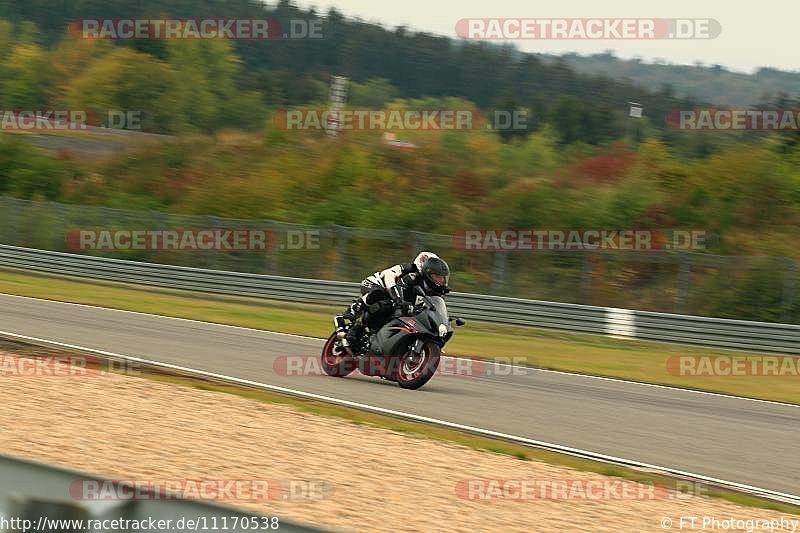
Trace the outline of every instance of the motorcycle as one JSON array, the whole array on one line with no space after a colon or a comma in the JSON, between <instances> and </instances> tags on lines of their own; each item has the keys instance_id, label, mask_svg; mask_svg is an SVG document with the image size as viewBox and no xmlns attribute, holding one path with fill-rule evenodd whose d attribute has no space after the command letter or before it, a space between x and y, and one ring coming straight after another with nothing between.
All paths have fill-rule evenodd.
<instances>
[{"instance_id":1,"label":"motorcycle","mask_svg":"<svg viewBox=\"0 0 800 533\"><path fill-rule=\"evenodd\" d=\"M466 321L455 317L450 319L444 299L438 296L427 297L422 290L417 288L418 299L411 316L404 316L396 310L392 319L374 331L368 330L361 345L365 347L360 353L352 353L349 348L340 354L335 350L336 344L345 334L334 332L324 345L321 356L321 367L328 376L345 377L358 368L363 375L379 377L395 382L403 389L418 389L428 382L436 372L443 348L453 335L452 321L458 326L463 326Z\"/></svg>"}]
</instances>

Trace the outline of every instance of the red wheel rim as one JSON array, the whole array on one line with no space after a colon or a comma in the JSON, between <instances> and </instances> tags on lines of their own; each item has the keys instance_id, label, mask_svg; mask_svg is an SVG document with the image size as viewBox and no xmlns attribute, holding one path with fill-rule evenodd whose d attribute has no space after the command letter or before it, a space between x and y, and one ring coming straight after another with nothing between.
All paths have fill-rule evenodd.
<instances>
[{"instance_id":1,"label":"red wheel rim","mask_svg":"<svg viewBox=\"0 0 800 533\"><path fill-rule=\"evenodd\" d=\"M415 359L412 353L405 354L400 362L398 373L399 378L404 381L410 381L420 376L423 372L430 360L430 351L427 345L424 345L421 353Z\"/></svg>"},{"instance_id":2,"label":"red wheel rim","mask_svg":"<svg viewBox=\"0 0 800 533\"><path fill-rule=\"evenodd\" d=\"M338 356L333 353L333 349L335 342L335 334L328 339L323 349L323 353L322 357L325 364L331 367L335 366L341 362L342 356Z\"/></svg>"}]
</instances>

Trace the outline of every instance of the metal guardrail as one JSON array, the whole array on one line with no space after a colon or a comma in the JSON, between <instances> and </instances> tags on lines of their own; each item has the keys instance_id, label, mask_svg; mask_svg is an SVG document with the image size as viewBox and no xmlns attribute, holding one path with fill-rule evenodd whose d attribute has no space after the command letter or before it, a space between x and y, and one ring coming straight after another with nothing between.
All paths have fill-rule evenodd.
<instances>
[{"instance_id":1,"label":"metal guardrail","mask_svg":"<svg viewBox=\"0 0 800 533\"><path fill-rule=\"evenodd\" d=\"M651 340L694 344L715 347L794 354L800 354L800 325L758 322L640 311L554 302L452 292L448 299L452 314L482 321ZM223 271L122 260L0 245L0 266L64 275L229 295L274 299L311 303L344 305L358 294L358 284L352 283Z\"/></svg>"},{"instance_id":2,"label":"metal guardrail","mask_svg":"<svg viewBox=\"0 0 800 533\"><path fill-rule=\"evenodd\" d=\"M76 240L79 231L84 230L258 230L269 234L269 244L264 250L240 251L218 249L205 251L154 249L90 251L95 256L208 269L326 280L353 280L363 276L365 265L404 263L422 250L431 250L446 258L457 276L459 289L469 292L500 296L671 313L800 324L800 268L793 258L765 256L728 256L709 253L717 247L714 235L706 235L710 249L701 253L685 250L680 242L671 242L670 249L644 250L606 249L546 249L524 254L502 249L468 249L464 236L429 233L404 229L360 228L329 224L320 225L298 224L269 219L240 219L147 210L118 209L101 206L26 200L0 195L0 244L71 253L84 253Z\"/></svg>"},{"instance_id":3,"label":"metal guardrail","mask_svg":"<svg viewBox=\"0 0 800 533\"><path fill-rule=\"evenodd\" d=\"M105 487L116 486L117 482L86 475L82 473L27 460L0 455L0 532L34 531L85 532L128 531L156 531L148 523L160 524L157 530L174 532L194 530L189 524L199 524L198 530L204 529L215 530L214 524L225 524L226 531L246 532L254 530L253 523L259 524L259 530L265 530L263 520L273 517L243 511L229 507L197 500L149 497L137 487L137 499L110 501L79 500L74 497L76 485L93 483ZM279 531L312 533L324 531L278 517ZM120 490L120 495L132 492Z\"/></svg>"}]
</instances>

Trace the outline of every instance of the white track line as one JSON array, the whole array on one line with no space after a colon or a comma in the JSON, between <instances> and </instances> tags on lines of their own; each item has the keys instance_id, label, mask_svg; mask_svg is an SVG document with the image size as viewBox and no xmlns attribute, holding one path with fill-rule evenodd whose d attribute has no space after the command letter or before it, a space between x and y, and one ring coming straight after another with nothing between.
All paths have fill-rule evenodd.
<instances>
[{"instance_id":1,"label":"white track line","mask_svg":"<svg viewBox=\"0 0 800 533\"><path fill-rule=\"evenodd\" d=\"M123 309L104 307L95 305L41 298L17 295L4 293L0 293L0 296L31 300L50 303L88 308L151 317L210 325L240 330L262 333L267 333L315 341L324 340L316 337L265 330L254 328L232 325L186 318L127 310Z\"/></svg>"},{"instance_id":2,"label":"white track line","mask_svg":"<svg viewBox=\"0 0 800 533\"><path fill-rule=\"evenodd\" d=\"M606 462L643 470L656 471L670 475L684 477L712 485L740 491L795 505L800 505L800 496L779 492L666 467L626 459L561 445L423 416L342 399L288 388L191 368L110 352L29 336L0 331L0 336L42 345L69 349L142 364L150 367L161 368L188 375L226 382L249 387L278 392L302 398L326 402L395 417L436 425L474 434L511 441L533 447L555 451L574 456Z\"/></svg>"},{"instance_id":3,"label":"white track line","mask_svg":"<svg viewBox=\"0 0 800 533\"><path fill-rule=\"evenodd\" d=\"M710 391L706 391L681 387L650 383L605 376L599 376L581 373L540 368L533 366L516 365L498 362L480 358L482 362L497 366L521 369L568 376L596 380L614 382L675 391L679 391L709 396L791 407L800 408L800 404L762 399ZM0 293L2 296L50 303L88 308L172 320L229 328L238 330L277 335L307 340L320 341L325 340L316 337L280 332L192 319L105 307L93 305L9 294ZM446 358L459 359L465 358L445 355Z\"/></svg>"}]
</instances>

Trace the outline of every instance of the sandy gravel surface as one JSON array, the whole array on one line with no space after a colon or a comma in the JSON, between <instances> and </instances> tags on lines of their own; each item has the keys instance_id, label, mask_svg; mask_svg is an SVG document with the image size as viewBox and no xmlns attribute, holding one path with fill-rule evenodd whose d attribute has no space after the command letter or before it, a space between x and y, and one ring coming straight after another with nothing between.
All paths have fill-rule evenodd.
<instances>
[{"instance_id":1,"label":"sandy gravel surface","mask_svg":"<svg viewBox=\"0 0 800 533\"><path fill-rule=\"evenodd\" d=\"M326 486L321 498L299 498L225 502L240 507L349 531L662 531L661 519L671 518L676 531L680 515L744 520L773 519L796 520L800 517L744 507L706 497L657 493L657 499L621 498L588 499L574 490L607 485L613 478L475 450L302 412L290 407L115 374L21 377L9 365L8 345L0 344L0 405L0 452L67 466L110 478L151 481L184 479L205 480L278 480L298 486ZM466 487L466 480L511 480L569 483L571 494L550 499L470 501L457 494L457 487ZM747 529L705 527L703 531L743 531Z\"/></svg>"}]
</instances>

